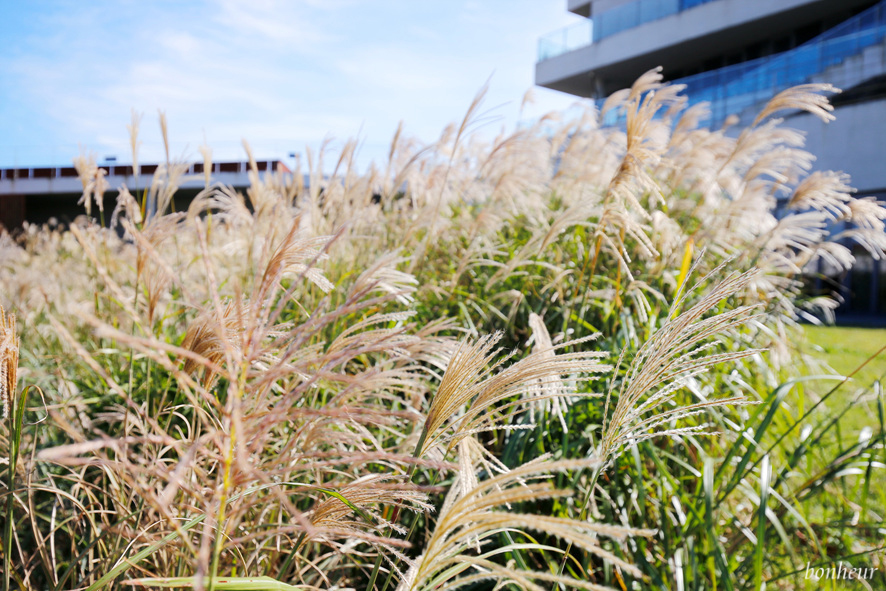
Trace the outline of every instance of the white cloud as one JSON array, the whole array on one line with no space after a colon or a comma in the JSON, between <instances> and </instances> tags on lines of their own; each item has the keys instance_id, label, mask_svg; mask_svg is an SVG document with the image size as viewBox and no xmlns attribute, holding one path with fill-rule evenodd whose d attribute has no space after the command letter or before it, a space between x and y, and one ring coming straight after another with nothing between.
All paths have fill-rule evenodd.
<instances>
[{"instance_id":1,"label":"white cloud","mask_svg":"<svg viewBox=\"0 0 886 591\"><path fill-rule=\"evenodd\" d=\"M211 19L223 30L231 35L231 41L245 40L267 46L294 46L305 49L333 39L329 32L321 30L309 18L308 11L304 9L307 4L280 0L251 0L247 3L240 0L213 0L212 4L215 8L210 8Z\"/></svg>"},{"instance_id":2,"label":"white cloud","mask_svg":"<svg viewBox=\"0 0 886 591\"><path fill-rule=\"evenodd\" d=\"M171 136L178 150L199 145L205 136L211 144L239 154L239 138L246 137L258 148L283 156L307 143L316 146L328 135L344 139L360 132L367 157L381 155L399 120L405 120L407 131L431 142L448 122L459 119L483 83L494 71L487 106L509 103L495 112L514 122L524 91L531 86L535 43L541 26L553 28L566 12L559 6L540 7L536 0L450 3L336 0L197 0L164 4L164 10L137 2L84 4L76 13L54 12L42 15L0 51L0 67L8 82L0 86L0 120L16 121L16 127L0 128L0 159L18 144L44 142L47 154L81 142L99 152L125 150L128 143L125 129L132 107L145 113L142 132L146 153L160 150L155 111L163 108L169 117ZM542 89L536 109L569 104L569 98ZM39 138L23 137L25 129L37 130ZM34 15L20 14L23 23Z\"/></svg>"}]
</instances>

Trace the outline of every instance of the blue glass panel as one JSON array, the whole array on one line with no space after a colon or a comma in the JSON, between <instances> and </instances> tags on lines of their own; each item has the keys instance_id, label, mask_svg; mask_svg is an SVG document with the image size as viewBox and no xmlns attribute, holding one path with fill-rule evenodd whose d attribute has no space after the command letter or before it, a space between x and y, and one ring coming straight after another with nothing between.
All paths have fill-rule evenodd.
<instances>
[{"instance_id":1,"label":"blue glass panel","mask_svg":"<svg viewBox=\"0 0 886 591\"><path fill-rule=\"evenodd\" d=\"M704 4L715 0L681 0L680 5L680 11L685 10Z\"/></svg>"},{"instance_id":2,"label":"blue glass panel","mask_svg":"<svg viewBox=\"0 0 886 591\"><path fill-rule=\"evenodd\" d=\"M594 42L648 22L652 22L676 13L680 11L680 0L640 0L621 5L595 16L598 24L594 37Z\"/></svg>"},{"instance_id":3,"label":"blue glass panel","mask_svg":"<svg viewBox=\"0 0 886 591\"><path fill-rule=\"evenodd\" d=\"M590 44L592 40L592 30L594 27L594 22L589 19L587 20L565 28L550 33L540 38L538 42L538 61L541 62L557 56Z\"/></svg>"},{"instance_id":4,"label":"blue glass panel","mask_svg":"<svg viewBox=\"0 0 886 591\"><path fill-rule=\"evenodd\" d=\"M712 119L711 124L715 126L722 122L729 113L735 113L764 101L788 87L808 82L814 79L828 68L842 64L845 60L859 55L867 48L882 42L886 39L886 0L882 0L879 4L835 27L803 45L775 56L762 58L685 78L675 82L687 85L686 93L691 104L703 101L711 102ZM694 6L705 2L705 0L681 0L684 7Z\"/></svg>"}]
</instances>

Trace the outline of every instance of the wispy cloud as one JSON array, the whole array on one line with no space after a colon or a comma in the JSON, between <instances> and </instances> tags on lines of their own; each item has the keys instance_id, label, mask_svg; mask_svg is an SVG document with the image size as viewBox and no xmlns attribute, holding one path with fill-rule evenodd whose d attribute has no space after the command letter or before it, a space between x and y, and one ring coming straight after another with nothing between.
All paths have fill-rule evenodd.
<instances>
[{"instance_id":1,"label":"wispy cloud","mask_svg":"<svg viewBox=\"0 0 886 591\"><path fill-rule=\"evenodd\" d=\"M210 0L162 3L106 2L81 3L73 14L68 3L51 3L43 12L18 3L13 15L12 42L0 49L0 65L5 79L0 88L0 159L29 145L36 158L41 149L82 143L102 153L116 151L125 159L126 127L132 107L145 113L144 150L159 152L159 135L149 123L158 108L167 111L172 137L180 147L196 147L204 138L235 150L241 136L277 158L305 144L317 145L328 135L344 138L359 133L366 139L366 157L379 156L398 122L404 119L411 133L432 141L447 122L458 119L480 86L494 72L490 104L512 101L504 117L514 120L522 93L531 85L535 40L540 31L539 14L554 24L564 11L559 7L540 8L535 0L480 2L411 3L386 0L370 3L347 0ZM568 104L570 99L548 93L543 101L555 107Z\"/></svg>"}]
</instances>

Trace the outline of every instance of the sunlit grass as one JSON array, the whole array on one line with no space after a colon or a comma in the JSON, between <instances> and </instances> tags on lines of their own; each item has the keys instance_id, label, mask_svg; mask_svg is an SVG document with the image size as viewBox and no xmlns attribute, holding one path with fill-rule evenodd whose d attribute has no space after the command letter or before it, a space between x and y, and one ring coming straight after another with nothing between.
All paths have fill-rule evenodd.
<instances>
[{"instance_id":1,"label":"sunlit grass","mask_svg":"<svg viewBox=\"0 0 886 591\"><path fill-rule=\"evenodd\" d=\"M831 326L818 326L806 325L804 331L814 353L820 355L834 370L844 375L849 375L873 356L879 354L852 377L858 387L868 387L875 382L886 379L886 351L880 352L886 345L886 328L874 328Z\"/></svg>"},{"instance_id":2,"label":"sunlit grass","mask_svg":"<svg viewBox=\"0 0 886 591\"><path fill-rule=\"evenodd\" d=\"M30 228L16 241L0 236L0 296L17 321L0 341L1 364L10 397L34 385L23 420L0 432L0 457L10 457L4 488L4 561L11 581L24 588L97 590L132 585L221 589L342 589L435 591L460 588L727 589L794 588L804 565L863 555L881 561L884 487L879 486L886 432L881 392L844 384L813 366L798 321L807 311L828 314L835 301L806 298L798 274L819 256L837 270L852 267L851 237L881 257L886 208L853 195L843 174L809 171L801 136L771 116L780 109L804 109L830 119L822 85L794 89L776 97L752 126L733 135L699 126L703 113L652 70L604 106L622 112L625 128L598 128L600 114L590 108L578 119L558 122L555 115L489 143L471 135L480 111L480 96L463 119L429 147L395 135L388 161L364 173L354 168L356 143L347 143L332 165L327 154L307 153L308 173L259 175L254 164L246 196L206 179L206 187L184 213L168 211L189 164L175 161L159 167L149 188L135 196L122 188L107 228L84 218L68 228ZM105 189L93 159L80 159L85 203ZM849 238L830 222L851 219L856 228ZM775 213L775 194L789 195L785 211ZM131 127L133 150L138 146L138 118Z\"/></svg>"}]
</instances>

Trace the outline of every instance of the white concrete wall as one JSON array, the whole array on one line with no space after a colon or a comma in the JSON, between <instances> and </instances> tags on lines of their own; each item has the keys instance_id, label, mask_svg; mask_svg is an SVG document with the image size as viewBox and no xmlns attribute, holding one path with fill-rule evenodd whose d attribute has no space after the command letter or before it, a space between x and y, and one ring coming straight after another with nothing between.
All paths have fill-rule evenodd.
<instances>
[{"instance_id":1,"label":"white concrete wall","mask_svg":"<svg viewBox=\"0 0 886 591\"><path fill-rule=\"evenodd\" d=\"M0 195L11 194L25 195L30 194L43 194L82 193L83 189L82 183L78 177L67 177L50 179L46 178L34 179L6 179L0 180ZM149 178L147 182L151 182Z\"/></svg>"},{"instance_id":2,"label":"white concrete wall","mask_svg":"<svg viewBox=\"0 0 886 591\"><path fill-rule=\"evenodd\" d=\"M886 98L860 103L845 105L834 110L836 120L826 124L813 115L803 114L788 118L783 125L806 132L807 141L806 149L817 157L814 168L820 170L836 170L848 173L852 178L852 185L858 189L861 197L866 192L886 190Z\"/></svg>"}]
</instances>

